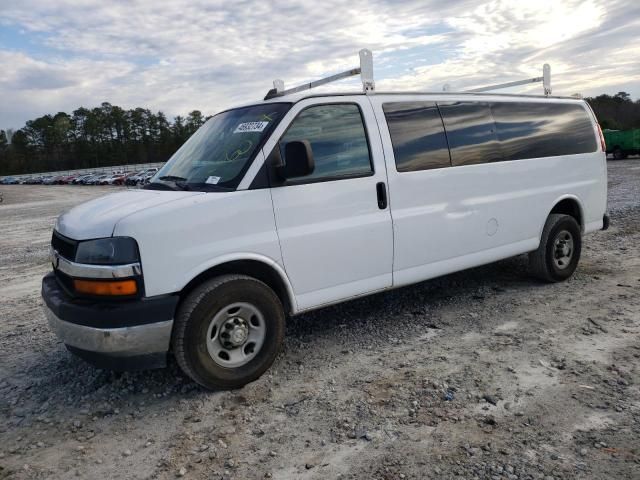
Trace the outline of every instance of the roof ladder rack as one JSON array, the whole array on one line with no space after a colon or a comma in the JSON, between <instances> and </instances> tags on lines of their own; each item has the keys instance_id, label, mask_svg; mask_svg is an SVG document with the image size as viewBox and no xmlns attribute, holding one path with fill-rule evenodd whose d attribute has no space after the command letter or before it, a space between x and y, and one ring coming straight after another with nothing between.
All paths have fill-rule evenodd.
<instances>
[{"instance_id":1,"label":"roof ladder rack","mask_svg":"<svg viewBox=\"0 0 640 480\"><path fill-rule=\"evenodd\" d=\"M329 83L356 75L360 75L362 80L363 90L366 94L372 94L375 90L375 83L373 77L373 61L372 52L366 48L359 51L360 67L351 69L328 77L285 90L283 80L278 79L273 82L274 88L270 90L264 98L264 100L287 95L307 90Z\"/></svg>"},{"instance_id":2,"label":"roof ladder rack","mask_svg":"<svg viewBox=\"0 0 640 480\"><path fill-rule=\"evenodd\" d=\"M544 96L548 96L552 94L551 81L551 70L549 64L543 64L543 76L524 80L516 81L500 84L492 85L484 87L468 90L468 92L485 92L533 83L543 82Z\"/></svg>"}]
</instances>

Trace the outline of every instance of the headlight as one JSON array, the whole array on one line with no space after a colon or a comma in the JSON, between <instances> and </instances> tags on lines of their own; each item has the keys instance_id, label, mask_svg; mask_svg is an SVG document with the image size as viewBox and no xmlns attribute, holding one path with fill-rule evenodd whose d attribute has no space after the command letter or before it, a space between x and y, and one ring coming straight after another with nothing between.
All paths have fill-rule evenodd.
<instances>
[{"instance_id":1,"label":"headlight","mask_svg":"<svg viewBox=\"0 0 640 480\"><path fill-rule=\"evenodd\" d=\"M114 265L134 263L139 261L139 256L137 244L133 238L127 237L113 237L108 238L79 242L77 249L75 259L77 263L87 264L108 265Z\"/></svg>"}]
</instances>

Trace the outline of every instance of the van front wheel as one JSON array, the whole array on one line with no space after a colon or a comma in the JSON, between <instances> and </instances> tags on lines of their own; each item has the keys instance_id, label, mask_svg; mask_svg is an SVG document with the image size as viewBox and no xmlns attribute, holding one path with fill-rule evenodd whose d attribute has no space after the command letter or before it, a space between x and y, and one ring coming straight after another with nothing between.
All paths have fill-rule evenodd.
<instances>
[{"instance_id":1,"label":"van front wheel","mask_svg":"<svg viewBox=\"0 0 640 480\"><path fill-rule=\"evenodd\" d=\"M581 230L577 222L572 216L559 214L550 214L546 221L541 238L540 244L537 250L529 254L530 269L535 276L547 282L557 282L565 280L571 276L577 267L581 252Z\"/></svg>"},{"instance_id":2,"label":"van front wheel","mask_svg":"<svg viewBox=\"0 0 640 480\"><path fill-rule=\"evenodd\" d=\"M284 338L285 320L283 307L277 295L265 284L251 277L242 275L224 275L205 282L190 293L178 308L172 339L173 352L182 370L196 382L209 389L227 389L238 388L257 379L271 366L279 351Z\"/></svg>"}]
</instances>

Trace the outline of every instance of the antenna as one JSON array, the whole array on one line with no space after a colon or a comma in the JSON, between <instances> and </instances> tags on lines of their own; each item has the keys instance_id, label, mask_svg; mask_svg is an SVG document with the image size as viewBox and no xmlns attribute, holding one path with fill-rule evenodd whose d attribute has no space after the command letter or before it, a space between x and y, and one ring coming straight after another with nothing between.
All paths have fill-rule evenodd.
<instances>
[{"instance_id":1,"label":"antenna","mask_svg":"<svg viewBox=\"0 0 640 480\"><path fill-rule=\"evenodd\" d=\"M469 90L467 92L475 92L477 93L523 85L542 82L544 94L546 96L551 95L552 91L551 84L551 69L549 64L543 64L543 75L540 77L536 77L529 79L487 86Z\"/></svg>"},{"instance_id":2,"label":"antenna","mask_svg":"<svg viewBox=\"0 0 640 480\"><path fill-rule=\"evenodd\" d=\"M372 52L366 48L359 51L360 67L355 68L327 77L286 90L284 88L284 82L281 80L274 80L273 84L274 88L269 91L264 98L264 100L287 95L307 90L329 83L360 74L363 86L363 91L367 94L372 94L375 90L375 84L373 76L373 59Z\"/></svg>"}]
</instances>

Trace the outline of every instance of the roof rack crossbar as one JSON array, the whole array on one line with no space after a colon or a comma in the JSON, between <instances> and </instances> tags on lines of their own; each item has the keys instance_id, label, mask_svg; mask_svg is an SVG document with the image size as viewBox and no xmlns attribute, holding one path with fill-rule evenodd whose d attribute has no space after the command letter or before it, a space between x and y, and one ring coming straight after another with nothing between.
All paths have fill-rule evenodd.
<instances>
[{"instance_id":1,"label":"roof rack crossbar","mask_svg":"<svg viewBox=\"0 0 640 480\"><path fill-rule=\"evenodd\" d=\"M312 89L319 86L357 75L361 75L364 93L372 93L375 88L373 77L373 68L372 55L371 50L363 49L359 51L360 61L360 67L355 68L295 87L285 90L283 81L278 79L273 82L274 88L270 90L264 98L266 100L299 92Z\"/></svg>"},{"instance_id":2,"label":"roof rack crossbar","mask_svg":"<svg viewBox=\"0 0 640 480\"><path fill-rule=\"evenodd\" d=\"M529 79L487 86L469 90L467 92L475 92L475 93L491 91L501 89L534 83L542 82L545 96L549 96L552 92L550 75L551 75L549 64L543 64L543 75L540 77L536 77Z\"/></svg>"}]
</instances>

